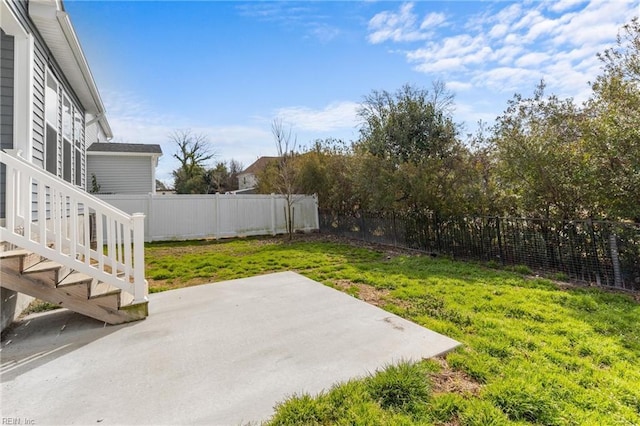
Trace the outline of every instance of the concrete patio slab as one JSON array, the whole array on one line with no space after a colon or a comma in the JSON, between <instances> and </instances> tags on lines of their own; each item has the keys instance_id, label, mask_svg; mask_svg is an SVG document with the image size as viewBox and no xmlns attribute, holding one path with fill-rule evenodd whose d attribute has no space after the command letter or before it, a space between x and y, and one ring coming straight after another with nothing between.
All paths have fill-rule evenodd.
<instances>
[{"instance_id":1,"label":"concrete patio slab","mask_svg":"<svg viewBox=\"0 0 640 426\"><path fill-rule=\"evenodd\" d=\"M447 352L459 345L455 341L295 273L285 272L159 293L150 295L150 316L144 321L117 326L108 326L65 310L29 316L13 329L5 339L1 352L1 418L19 419L22 424L132 424L183 424L234 425L259 422L270 418L275 404L291 394L304 392L317 393L337 382L366 375L388 364L405 359L418 360Z\"/></svg>"}]
</instances>

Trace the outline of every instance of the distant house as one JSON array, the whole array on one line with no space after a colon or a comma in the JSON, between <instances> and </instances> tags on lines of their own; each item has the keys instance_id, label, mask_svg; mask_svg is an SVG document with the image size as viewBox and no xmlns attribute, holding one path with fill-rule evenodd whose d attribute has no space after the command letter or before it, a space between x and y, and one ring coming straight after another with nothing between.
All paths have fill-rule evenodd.
<instances>
[{"instance_id":1,"label":"distant house","mask_svg":"<svg viewBox=\"0 0 640 426\"><path fill-rule=\"evenodd\" d=\"M155 173L159 158L162 154L161 146L154 144L108 143L93 143L87 150L87 189L91 190L94 177L101 193L126 194L156 194L156 178Z\"/></svg>"},{"instance_id":2,"label":"distant house","mask_svg":"<svg viewBox=\"0 0 640 426\"><path fill-rule=\"evenodd\" d=\"M248 190L255 188L258 184L257 175L266 169L270 162L276 161L281 157L276 157L262 156L238 175L238 185L239 191Z\"/></svg>"}]
</instances>

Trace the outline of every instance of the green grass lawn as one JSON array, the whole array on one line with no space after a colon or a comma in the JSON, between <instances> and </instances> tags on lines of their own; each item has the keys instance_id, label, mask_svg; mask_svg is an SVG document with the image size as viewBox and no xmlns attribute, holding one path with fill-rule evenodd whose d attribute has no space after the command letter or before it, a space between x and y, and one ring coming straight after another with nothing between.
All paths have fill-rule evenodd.
<instances>
[{"instance_id":1,"label":"green grass lawn","mask_svg":"<svg viewBox=\"0 0 640 426\"><path fill-rule=\"evenodd\" d=\"M463 343L463 347L440 359L390 367L366 379L341 384L321 395L296 395L279 405L271 424L443 424L640 425L640 305L629 295L606 292L597 289L560 286L546 279L526 276L477 264L460 262L315 237L299 237L292 242L279 239L244 239L219 242L205 241L148 244L146 248L147 275L152 292L291 269L325 284L339 289Z\"/></svg>"}]
</instances>

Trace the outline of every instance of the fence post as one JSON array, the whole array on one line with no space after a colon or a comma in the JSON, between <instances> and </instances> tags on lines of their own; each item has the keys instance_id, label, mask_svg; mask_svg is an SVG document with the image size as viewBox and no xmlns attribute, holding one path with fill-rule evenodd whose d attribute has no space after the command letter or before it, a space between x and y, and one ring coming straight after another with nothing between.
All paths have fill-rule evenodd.
<instances>
[{"instance_id":1,"label":"fence post","mask_svg":"<svg viewBox=\"0 0 640 426\"><path fill-rule=\"evenodd\" d=\"M496 224L497 238L498 242L499 254L502 265L505 265L505 261L503 249L502 239L500 225L500 218L496 216Z\"/></svg>"},{"instance_id":2,"label":"fence post","mask_svg":"<svg viewBox=\"0 0 640 426\"><path fill-rule=\"evenodd\" d=\"M611 233L610 236L610 244L611 258L614 275L614 287L623 287L623 282L622 277L619 260L619 253L617 243L617 237L615 233Z\"/></svg>"},{"instance_id":3,"label":"fence post","mask_svg":"<svg viewBox=\"0 0 640 426\"><path fill-rule=\"evenodd\" d=\"M273 237L277 234L276 223L276 197L274 193L272 193L271 196L271 233Z\"/></svg>"},{"instance_id":4,"label":"fence post","mask_svg":"<svg viewBox=\"0 0 640 426\"><path fill-rule=\"evenodd\" d=\"M145 241L152 242L152 236L154 233L152 232L153 228L152 221L154 217L153 213L155 208L154 203L153 194L149 193L147 198L146 209L146 219L147 225L145 228Z\"/></svg>"},{"instance_id":5,"label":"fence post","mask_svg":"<svg viewBox=\"0 0 640 426\"><path fill-rule=\"evenodd\" d=\"M144 223L145 215L142 213L135 213L132 215L133 235L133 240L134 248L133 253L134 257L133 261L134 271L134 303L139 303L146 302L148 290L144 274L145 272L144 249Z\"/></svg>"},{"instance_id":6,"label":"fence post","mask_svg":"<svg viewBox=\"0 0 640 426\"><path fill-rule=\"evenodd\" d=\"M397 230L396 219L395 210L392 210L392 223L394 242L394 246L398 247L397 246L398 244L397 241Z\"/></svg>"},{"instance_id":7,"label":"fence post","mask_svg":"<svg viewBox=\"0 0 640 426\"><path fill-rule=\"evenodd\" d=\"M590 217L587 221L587 225L588 225L592 242L591 246L592 250L592 255L593 255L596 268L595 267L596 277L596 282L598 286L602 286L601 277L600 264L597 251L597 245L595 237L595 233L592 219Z\"/></svg>"},{"instance_id":8,"label":"fence post","mask_svg":"<svg viewBox=\"0 0 640 426\"><path fill-rule=\"evenodd\" d=\"M219 191L215 193L214 201L215 207L214 211L215 211L214 236L215 240L220 238L220 210L221 212L220 205L220 196Z\"/></svg>"},{"instance_id":9,"label":"fence post","mask_svg":"<svg viewBox=\"0 0 640 426\"><path fill-rule=\"evenodd\" d=\"M319 205L318 197L317 193L313 195L314 204L315 218L315 228L318 232L320 231L319 212L319 208L318 203Z\"/></svg>"}]
</instances>

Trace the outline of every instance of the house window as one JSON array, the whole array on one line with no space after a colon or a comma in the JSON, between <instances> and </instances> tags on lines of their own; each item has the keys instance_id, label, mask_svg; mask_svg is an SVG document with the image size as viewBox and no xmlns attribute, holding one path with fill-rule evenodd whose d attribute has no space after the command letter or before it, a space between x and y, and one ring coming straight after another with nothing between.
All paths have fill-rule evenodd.
<instances>
[{"instance_id":1,"label":"house window","mask_svg":"<svg viewBox=\"0 0 640 426\"><path fill-rule=\"evenodd\" d=\"M64 89L55 78L52 71L47 71L45 98L45 169L55 175L61 177L68 182L79 186L83 186L83 179L84 119L81 113Z\"/></svg>"},{"instance_id":2,"label":"house window","mask_svg":"<svg viewBox=\"0 0 640 426\"><path fill-rule=\"evenodd\" d=\"M73 153L71 143L73 130L72 127L72 106L68 96L63 96L62 113L62 132L63 154L62 168L63 172L62 178L68 182L72 182L72 171Z\"/></svg>"},{"instance_id":3,"label":"house window","mask_svg":"<svg viewBox=\"0 0 640 426\"><path fill-rule=\"evenodd\" d=\"M83 176L82 169L82 151L83 131L84 127L83 118L81 114L77 111L74 112L73 128L74 152L75 152L74 159L75 170L74 175L75 181L74 183L79 186L83 186L82 177Z\"/></svg>"},{"instance_id":4,"label":"house window","mask_svg":"<svg viewBox=\"0 0 640 426\"><path fill-rule=\"evenodd\" d=\"M57 141L58 133L58 91L59 85L51 73L47 71L45 99L45 122L46 126L45 145L45 166L46 170L53 174L57 174L57 164L58 154L57 149L58 145Z\"/></svg>"}]
</instances>

